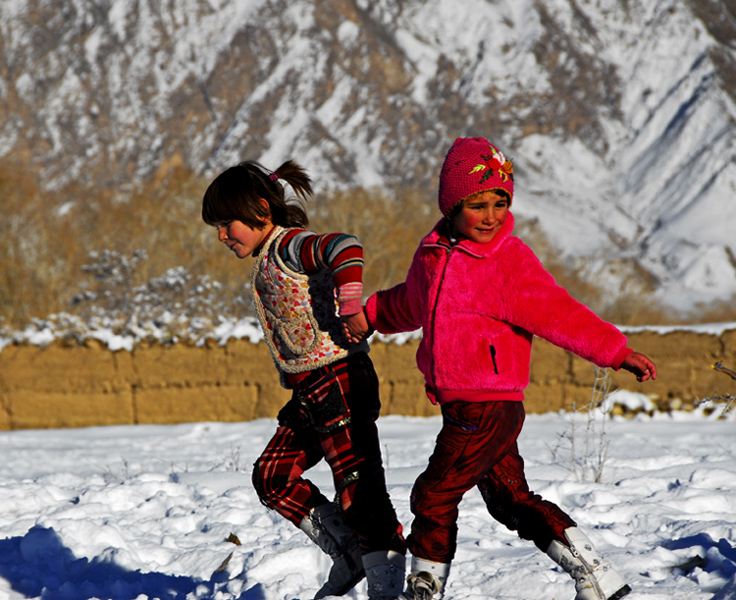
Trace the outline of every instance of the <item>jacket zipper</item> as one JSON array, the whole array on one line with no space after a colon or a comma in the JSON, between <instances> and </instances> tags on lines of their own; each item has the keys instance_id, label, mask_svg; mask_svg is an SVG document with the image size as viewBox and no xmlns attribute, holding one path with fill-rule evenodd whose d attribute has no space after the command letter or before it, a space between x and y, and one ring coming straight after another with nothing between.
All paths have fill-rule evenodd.
<instances>
[{"instance_id":1,"label":"jacket zipper","mask_svg":"<svg viewBox=\"0 0 736 600\"><path fill-rule=\"evenodd\" d=\"M447 258L443 267L437 288L434 305L432 309L431 327L432 343L430 351L430 355L432 362L431 372L432 376L432 384L436 387L437 380L436 371L436 362L434 358L434 349L436 341L435 331L435 327L437 308L450 257L453 247L442 244L437 244L446 251Z\"/></svg>"}]
</instances>

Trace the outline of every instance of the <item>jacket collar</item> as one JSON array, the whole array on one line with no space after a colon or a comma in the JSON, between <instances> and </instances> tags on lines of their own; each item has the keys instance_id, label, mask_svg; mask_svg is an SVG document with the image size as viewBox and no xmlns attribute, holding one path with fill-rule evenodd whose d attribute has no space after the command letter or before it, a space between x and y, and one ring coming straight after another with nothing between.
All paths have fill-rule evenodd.
<instances>
[{"instance_id":1,"label":"jacket collar","mask_svg":"<svg viewBox=\"0 0 736 600\"><path fill-rule=\"evenodd\" d=\"M462 239L451 247L459 249L471 256L478 258L490 258L507 238L511 236L515 222L512 213L508 212L507 217L501 229L489 243L481 244L472 241L468 239ZM421 245L424 247L441 247L445 248L450 246L447 236L446 229L446 219L443 218L438 222L430 233L422 240Z\"/></svg>"},{"instance_id":2,"label":"jacket collar","mask_svg":"<svg viewBox=\"0 0 736 600\"><path fill-rule=\"evenodd\" d=\"M283 231L283 228L277 225L274 225L271 230L262 241L260 245L253 251L252 255L254 258L259 256L269 241L277 235L281 231Z\"/></svg>"}]
</instances>

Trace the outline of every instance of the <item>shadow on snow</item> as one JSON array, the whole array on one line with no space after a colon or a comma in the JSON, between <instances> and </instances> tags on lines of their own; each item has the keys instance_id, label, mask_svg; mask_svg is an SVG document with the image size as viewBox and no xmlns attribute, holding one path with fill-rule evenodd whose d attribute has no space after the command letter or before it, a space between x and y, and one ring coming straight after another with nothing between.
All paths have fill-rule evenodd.
<instances>
[{"instance_id":1,"label":"shadow on snow","mask_svg":"<svg viewBox=\"0 0 736 600\"><path fill-rule=\"evenodd\" d=\"M34 526L24 536L0 539L0 576L8 581L15 591L29 598L41 597L45 600L86 600L93 598L116 600L134 600L142 595L163 600L183 600L188 594L196 592L196 598L205 599L214 596L216 583L228 581L227 574L214 575L210 581L198 580L192 577L128 570L114 563L112 557L78 558L66 547L54 529ZM256 585L241 596L241 600L264 600L263 587Z\"/></svg>"}]
</instances>

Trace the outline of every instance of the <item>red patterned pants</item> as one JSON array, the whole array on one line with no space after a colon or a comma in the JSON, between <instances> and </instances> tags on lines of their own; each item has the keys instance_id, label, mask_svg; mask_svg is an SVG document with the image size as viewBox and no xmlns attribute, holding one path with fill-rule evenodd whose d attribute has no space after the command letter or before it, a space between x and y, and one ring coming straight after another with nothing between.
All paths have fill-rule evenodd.
<instances>
[{"instance_id":1,"label":"red patterned pants","mask_svg":"<svg viewBox=\"0 0 736 600\"><path fill-rule=\"evenodd\" d=\"M415 518L406 544L414 556L441 563L449 563L454 557L456 546L458 506L464 494L474 486L478 486L492 516L525 539L531 540L544 552L554 538L564 542L563 530L576 523L557 506L530 491L525 477L523 460L519 454L516 442L524 421L524 409L521 401L495 402L454 402L442 406L443 424L427 468L417 479L411 493L411 508Z\"/></svg>"},{"instance_id":2,"label":"red patterned pants","mask_svg":"<svg viewBox=\"0 0 736 600\"><path fill-rule=\"evenodd\" d=\"M260 499L265 506L278 512L297 526L312 508L329 501L312 482L303 477L303 473L324 458L332 470L336 495L335 502L344 515L347 523L359 538L363 552L391 549L401 552L405 550L401 527L387 492L376 423L380 410L378 382L372 363L366 354L360 353L314 371L296 385L292 398L278 415L279 427L254 466L253 482Z\"/></svg>"}]
</instances>

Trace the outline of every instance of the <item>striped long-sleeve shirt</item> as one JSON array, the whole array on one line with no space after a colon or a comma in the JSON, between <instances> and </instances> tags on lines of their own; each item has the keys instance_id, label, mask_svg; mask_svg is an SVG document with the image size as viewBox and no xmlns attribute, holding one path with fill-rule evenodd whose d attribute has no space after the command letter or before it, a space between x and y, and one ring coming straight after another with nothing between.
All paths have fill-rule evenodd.
<instances>
[{"instance_id":1,"label":"striped long-sleeve shirt","mask_svg":"<svg viewBox=\"0 0 736 600\"><path fill-rule=\"evenodd\" d=\"M289 268L300 273L310 274L327 269L332 272L333 280L338 291L338 300L341 315L355 314L362 311L362 296L363 248L356 236L340 233L317 234L303 229L295 229L288 232L281 241L278 250L280 257Z\"/></svg>"}]
</instances>

